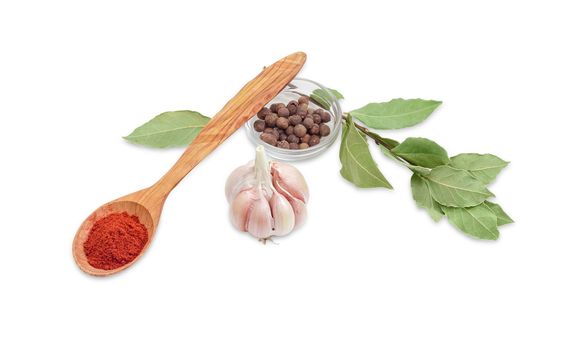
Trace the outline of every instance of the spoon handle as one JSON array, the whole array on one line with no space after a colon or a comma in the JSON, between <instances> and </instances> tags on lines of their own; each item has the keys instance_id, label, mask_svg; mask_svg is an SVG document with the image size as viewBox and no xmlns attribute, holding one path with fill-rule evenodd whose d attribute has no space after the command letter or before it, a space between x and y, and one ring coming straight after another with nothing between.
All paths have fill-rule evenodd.
<instances>
[{"instance_id":1,"label":"spoon handle","mask_svg":"<svg viewBox=\"0 0 564 350\"><path fill-rule=\"evenodd\" d=\"M173 188L202 160L273 98L295 77L305 63L306 55L302 52L297 52L283 58L266 68L258 75L244 86L209 122L192 142L178 160L166 174L153 186L155 191L166 197Z\"/></svg>"}]
</instances>

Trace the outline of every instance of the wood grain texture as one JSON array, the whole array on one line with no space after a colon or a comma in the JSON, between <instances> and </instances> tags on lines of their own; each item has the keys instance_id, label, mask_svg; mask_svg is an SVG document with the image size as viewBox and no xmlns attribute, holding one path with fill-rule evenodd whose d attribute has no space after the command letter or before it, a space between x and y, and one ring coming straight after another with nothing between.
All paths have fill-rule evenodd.
<instances>
[{"instance_id":1,"label":"wood grain texture","mask_svg":"<svg viewBox=\"0 0 564 350\"><path fill-rule=\"evenodd\" d=\"M145 252L151 242L158 224L164 203L168 195L183 178L210 153L214 150L226 139L279 93L297 74L305 63L306 57L305 53L298 52L285 57L266 68L252 80L245 85L212 119L193 141L179 159L163 177L152 186L117 199L103 205L93 212L80 226L74 238L72 249L75 261L82 271L92 275L103 276L114 274L127 268L137 261ZM93 224L96 220L109 214L124 211L137 216L148 229L149 239L143 250L135 260L114 270L103 270L92 267L88 262L83 249L83 245Z\"/></svg>"}]
</instances>

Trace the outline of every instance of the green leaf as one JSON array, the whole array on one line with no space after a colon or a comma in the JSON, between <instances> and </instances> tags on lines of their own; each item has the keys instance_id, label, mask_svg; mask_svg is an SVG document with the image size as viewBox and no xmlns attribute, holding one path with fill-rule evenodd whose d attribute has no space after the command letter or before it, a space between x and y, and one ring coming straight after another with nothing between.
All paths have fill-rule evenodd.
<instances>
[{"instance_id":1,"label":"green leaf","mask_svg":"<svg viewBox=\"0 0 564 350\"><path fill-rule=\"evenodd\" d=\"M352 118L348 117L346 123L343 127L341 145L339 155L342 166L340 173L343 177L357 186L362 188L383 187L393 189L390 184L379 170L370 153L366 137L357 130L353 123Z\"/></svg>"},{"instance_id":2,"label":"green leaf","mask_svg":"<svg viewBox=\"0 0 564 350\"><path fill-rule=\"evenodd\" d=\"M449 158L446 150L436 143L428 139L422 138L407 138L404 142L393 148L392 152L415 165L422 166L428 168L433 168L437 166L449 164Z\"/></svg>"},{"instance_id":3,"label":"green leaf","mask_svg":"<svg viewBox=\"0 0 564 350\"><path fill-rule=\"evenodd\" d=\"M160 148L182 146L189 144L198 134L210 119L197 112L187 110L179 111L167 112L160 114L141 126L137 128L129 135L124 138L130 142L152 147Z\"/></svg>"},{"instance_id":4,"label":"green leaf","mask_svg":"<svg viewBox=\"0 0 564 350\"><path fill-rule=\"evenodd\" d=\"M462 208L442 207L442 208L450 223L452 224L468 235L476 238L490 240L496 240L499 236L499 232L497 228L497 217L490 209L483 204L477 206L466 208Z\"/></svg>"},{"instance_id":5,"label":"green leaf","mask_svg":"<svg viewBox=\"0 0 564 350\"><path fill-rule=\"evenodd\" d=\"M488 184L493 181L501 170L506 167L509 163L494 155L488 154L464 153L451 158L451 166L469 171L474 176L485 184Z\"/></svg>"},{"instance_id":6,"label":"green leaf","mask_svg":"<svg viewBox=\"0 0 564 350\"><path fill-rule=\"evenodd\" d=\"M413 174L411 178L411 186L413 198L418 206L425 209L429 214L434 221L438 221L442 218L443 214L441 207L432 197L427 180L423 178L417 174Z\"/></svg>"},{"instance_id":7,"label":"green leaf","mask_svg":"<svg viewBox=\"0 0 564 350\"><path fill-rule=\"evenodd\" d=\"M507 224L513 223L514 222L504 211L499 204L491 202L486 200L483 204L495 214L497 218L497 225L500 226Z\"/></svg>"},{"instance_id":8,"label":"green leaf","mask_svg":"<svg viewBox=\"0 0 564 350\"><path fill-rule=\"evenodd\" d=\"M325 109L330 109L332 97L328 94L332 94L335 99L339 100L344 99L342 94L336 90L327 88L328 89L315 89L310 96L312 100Z\"/></svg>"},{"instance_id":9,"label":"green leaf","mask_svg":"<svg viewBox=\"0 0 564 350\"><path fill-rule=\"evenodd\" d=\"M487 198L493 195L485 186L484 184L470 175L467 171L458 169L443 165L432 169L430 174L425 177L429 180L429 185L433 198L443 206L456 207L469 207L479 205Z\"/></svg>"},{"instance_id":10,"label":"green leaf","mask_svg":"<svg viewBox=\"0 0 564 350\"><path fill-rule=\"evenodd\" d=\"M382 103L371 103L359 109L351 111L350 115L359 120L369 127L376 129L399 129L415 125L426 119L442 102L438 101L417 99L394 99L390 101Z\"/></svg>"}]
</instances>

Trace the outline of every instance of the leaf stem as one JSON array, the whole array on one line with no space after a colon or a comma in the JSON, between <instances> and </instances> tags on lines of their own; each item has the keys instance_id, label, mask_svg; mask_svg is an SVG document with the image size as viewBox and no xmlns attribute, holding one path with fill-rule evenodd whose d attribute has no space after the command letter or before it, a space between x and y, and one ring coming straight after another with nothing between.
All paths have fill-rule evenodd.
<instances>
[{"instance_id":1,"label":"leaf stem","mask_svg":"<svg viewBox=\"0 0 564 350\"><path fill-rule=\"evenodd\" d=\"M394 147L386 142L385 139L376 133L365 127L353 121L353 123L357 129L369 137L373 139L376 143L376 144L384 146L387 149L391 151ZM345 112L344 114L343 112L343 117L342 122L345 123L347 118L349 117L349 113Z\"/></svg>"},{"instance_id":2,"label":"leaf stem","mask_svg":"<svg viewBox=\"0 0 564 350\"><path fill-rule=\"evenodd\" d=\"M353 121L353 123L356 128L367 136L374 140L377 145L380 145L387 149L392 156L405 166L409 168L412 172L416 172L408 166L413 165L408 161L398 156L392 152L393 146L386 142L386 140L378 134L374 132L368 128L361 125ZM343 123L345 123L347 118L351 115L346 111L343 115Z\"/></svg>"}]
</instances>

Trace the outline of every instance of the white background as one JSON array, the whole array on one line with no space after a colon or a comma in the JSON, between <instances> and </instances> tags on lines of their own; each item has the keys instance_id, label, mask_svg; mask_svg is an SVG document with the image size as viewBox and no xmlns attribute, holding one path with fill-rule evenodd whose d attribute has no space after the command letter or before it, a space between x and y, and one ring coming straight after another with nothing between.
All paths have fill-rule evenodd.
<instances>
[{"instance_id":1,"label":"white background","mask_svg":"<svg viewBox=\"0 0 564 350\"><path fill-rule=\"evenodd\" d=\"M322 349L563 349L564 341L563 231L561 226L562 194L561 166L563 105L562 10L549 1L519 2L472 1L464 5L457 2L326 2L316 5L303 1L256 2L234 1L219 3L209 1L155 2L1 1L0 6L1 229L0 240L0 349L65 348ZM397 97L437 99L445 102L423 125L399 131L381 133L389 137L426 136L443 145L452 155L462 152L492 152L512 162L490 189L517 223L502 228L499 242L476 241L465 236L444 221L436 224L412 203L408 172L374 151L377 162L396 190L358 190L340 177L337 145L316 159L296 164L309 181L311 196L307 226L274 244L263 245L230 226L222 185L232 169L253 157L253 148L241 129L189 174L167 200L156 237L146 255L133 268L111 278L94 278L81 273L72 260L71 243L78 225L97 205L151 184L165 172L183 150L152 150L127 144L120 137L164 110L193 109L211 116L247 81L276 59L300 49L309 55L301 75L340 90L345 95L344 110Z\"/></svg>"}]
</instances>

